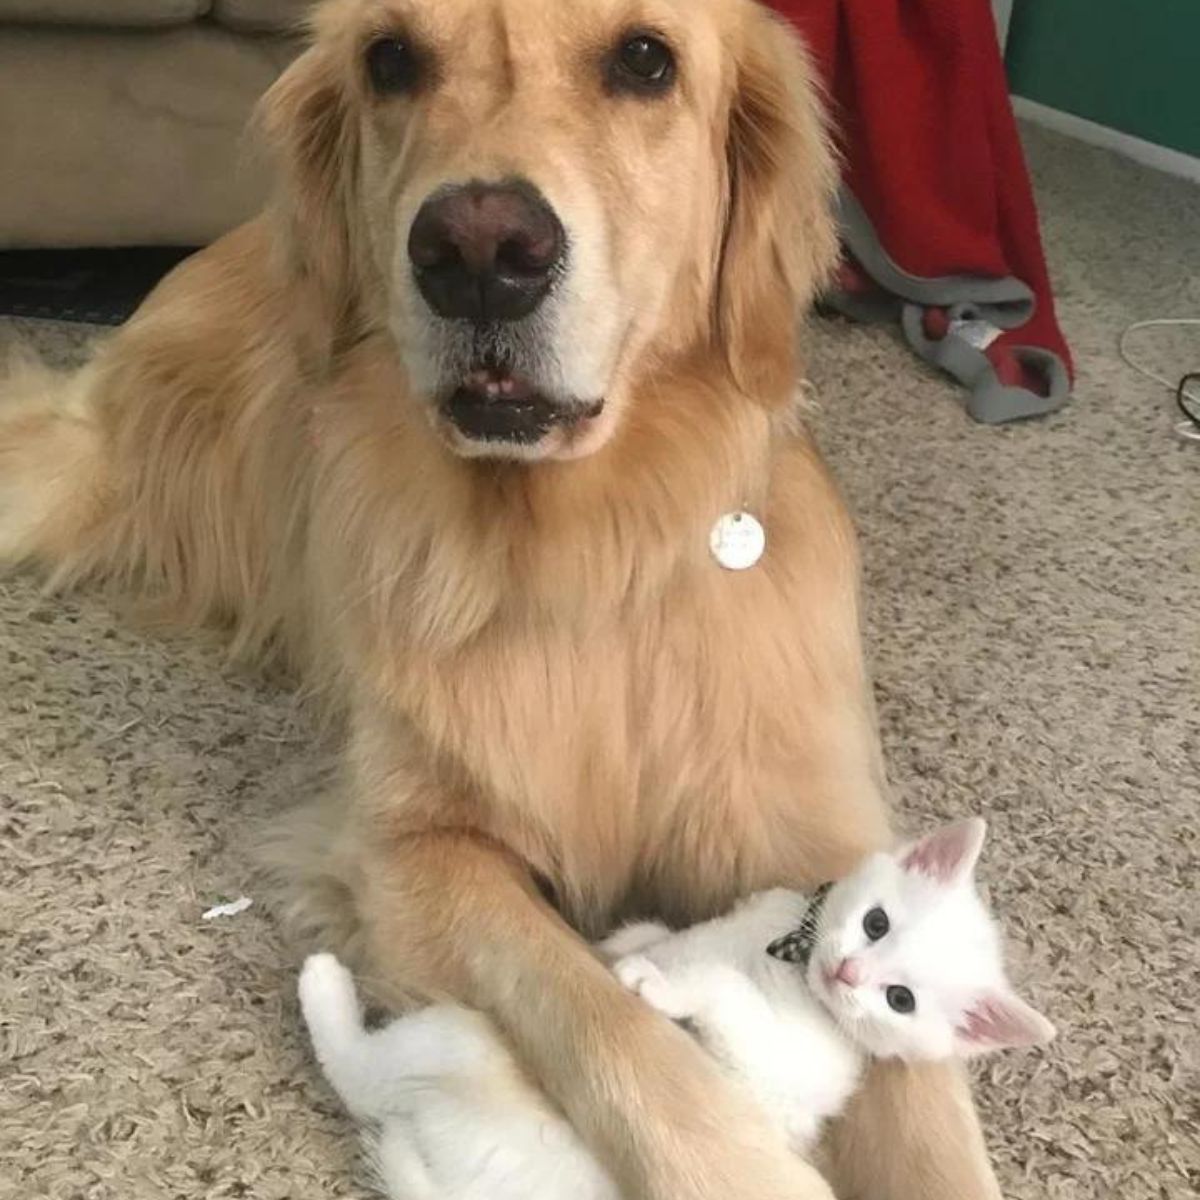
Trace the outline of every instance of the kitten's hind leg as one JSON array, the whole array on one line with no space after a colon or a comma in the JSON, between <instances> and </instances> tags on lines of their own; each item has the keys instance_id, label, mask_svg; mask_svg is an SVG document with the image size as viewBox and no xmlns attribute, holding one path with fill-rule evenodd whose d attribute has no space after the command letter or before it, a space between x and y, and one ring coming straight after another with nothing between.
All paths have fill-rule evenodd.
<instances>
[{"instance_id":1,"label":"kitten's hind leg","mask_svg":"<svg viewBox=\"0 0 1200 1200\"><path fill-rule=\"evenodd\" d=\"M373 1072L368 1047L370 1036L364 1026L353 979L349 972L332 954L313 954L307 959L301 972L298 989L301 1008L316 1055L326 1077L348 1109L357 1116L374 1116L373 1105L367 1102L375 1089L371 1086Z\"/></svg>"},{"instance_id":2,"label":"kitten's hind leg","mask_svg":"<svg viewBox=\"0 0 1200 1200\"><path fill-rule=\"evenodd\" d=\"M300 1003L317 1057L327 1078L348 1109L359 1118L377 1119L410 1113L423 1096L455 1080L469 1084L485 1078L519 1081L522 1073L485 1015L456 1005L433 1005L393 1020L375 1032L365 1029L352 976L331 954L317 954L307 959L299 983Z\"/></svg>"},{"instance_id":3,"label":"kitten's hind leg","mask_svg":"<svg viewBox=\"0 0 1200 1200\"><path fill-rule=\"evenodd\" d=\"M331 1083L351 1111L377 1119L383 1117L371 1071L364 1069L370 1056L371 1036L364 1028L355 986L350 972L331 954L314 954L307 959L300 975L299 992L302 1010L318 1059ZM376 1183L389 1200L441 1200L425 1163L402 1121L394 1120L364 1131L364 1144Z\"/></svg>"},{"instance_id":4,"label":"kitten's hind leg","mask_svg":"<svg viewBox=\"0 0 1200 1200\"><path fill-rule=\"evenodd\" d=\"M412 1142L396 1128L386 1127L378 1134L370 1134L365 1137L365 1144L376 1186L391 1200L444 1200L444 1193L435 1186L427 1165Z\"/></svg>"},{"instance_id":5,"label":"kitten's hind leg","mask_svg":"<svg viewBox=\"0 0 1200 1200\"><path fill-rule=\"evenodd\" d=\"M322 953L308 956L299 979L299 997L303 1014L319 1059L324 1063L328 1057L342 1054L365 1033L355 986L351 974L332 954Z\"/></svg>"}]
</instances>

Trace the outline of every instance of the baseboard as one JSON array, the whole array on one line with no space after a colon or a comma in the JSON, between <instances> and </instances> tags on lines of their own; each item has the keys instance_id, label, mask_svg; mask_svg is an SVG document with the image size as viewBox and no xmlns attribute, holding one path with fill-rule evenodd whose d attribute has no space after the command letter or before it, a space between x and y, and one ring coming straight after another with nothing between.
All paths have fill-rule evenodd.
<instances>
[{"instance_id":1,"label":"baseboard","mask_svg":"<svg viewBox=\"0 0 1200 1200\"><path fill-rule=\"evenodd\" d=\"M1088 143L1111 150L1152 168L1200 183L1200 159L1099 124L1067 112L1049 107L1038 102L1014 95L1011 100L1017 116Z\"/></svg>"}]
</instances>

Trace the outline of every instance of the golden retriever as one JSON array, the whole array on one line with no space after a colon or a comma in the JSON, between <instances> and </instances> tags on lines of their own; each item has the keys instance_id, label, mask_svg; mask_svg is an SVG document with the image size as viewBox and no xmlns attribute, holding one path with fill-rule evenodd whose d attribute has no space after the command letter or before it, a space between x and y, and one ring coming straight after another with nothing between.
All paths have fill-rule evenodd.
<instances>
[{"instance_id":1,"label":"golden retriever","mask_svg":"<svg viewBox=\"0 0 1200 1200\"><path fill-rule=\"evenodd\" d=\"M393 995L453 996L490 1014L527 1065L634 1195L652 1200L813 1200L831 1195L822 1175L786 1152L684 1034L620 989L581 939L637 913L683 922L712 915L749 890L828 877L889 836L877 739L860 646L854 535L815 449L789 416L798 369L793 325L836 256L829 206L835 172L808 64L789 33L751 0L326 0L315 13L311 44L264 100L260 123L279 160L279 192L265 214L181 266L86 369L68 378L27 370L10 375L0 428L0 558L37 564L59 585L100 578L146 596L184 622L223 622L241 653L282 655L345 714L348 732L339 835L371 975ZM840 1194L891 1200L982 1200L996 1194L965 1085L951 1070L880 1067L834 1136L829 1168ZM724 571L708 550L714 521L745 509L767 526L767 553L750 571Z\"/></svg>"}]
</instances>

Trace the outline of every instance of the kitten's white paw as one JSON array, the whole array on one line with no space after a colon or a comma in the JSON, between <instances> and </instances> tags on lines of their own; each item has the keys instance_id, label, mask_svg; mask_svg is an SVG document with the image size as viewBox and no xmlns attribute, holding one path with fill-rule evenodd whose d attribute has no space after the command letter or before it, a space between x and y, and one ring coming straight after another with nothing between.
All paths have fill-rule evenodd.
<instances>
[{"instance_id":1,"label":"kitten's white paw","mask_svg":"<svg viewBox=\"0 0 1200 1200\"><path fill-rule=\"evenodd\" d=\"M667 979L660 968L643 955L635 954L621 959L613 968L617 978L627 989L638 995L649 1005L670 1018L678 1020L691 1016L691 1007L685 994Z\"/></svg>"},{"instance_id":2,"label":"kitten's white paw","mask_svg":"<svg viewBox=\"0 0 1200 1200\"><path fill-rule=\"evenodd\" d=\"M663 923L646 921L626 925L616 930L596 946L600 954L611 962L633 954L642 953L652 945L671 936L671 931Z\"/></svg>"},{"instance_id":3,"label":"kitten's white paw","mask_svg":"<svg viewBox=\"0 0 1200 1200\"><path fill-rule=\"evenodd\" d=\"M298 989L301 1006L306 1019L311 1026L314 1017L357 1020L359 1013L356 989L351 974L331 953L317 953L307 958L300 974Z\"/></svg>"}]
</instances>

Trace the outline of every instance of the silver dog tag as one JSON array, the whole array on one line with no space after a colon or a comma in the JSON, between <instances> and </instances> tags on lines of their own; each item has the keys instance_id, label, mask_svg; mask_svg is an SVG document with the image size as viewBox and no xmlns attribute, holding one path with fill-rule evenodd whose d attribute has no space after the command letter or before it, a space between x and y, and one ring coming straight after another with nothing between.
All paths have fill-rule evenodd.
<instances>
[{"instance_id":1,"label":"silver dog tag","mask_svg":"<svg viewBox=\"0 0 1200 1200\"><path fill-rule=\"evenodd\" d=\"M732 571L746 570L758 563L765 551L766 535L762 524L750 513L742 511L723 515L715 524L710 535L710 548L714 557L721 566Z\"/></svg>"}]
</instances>

